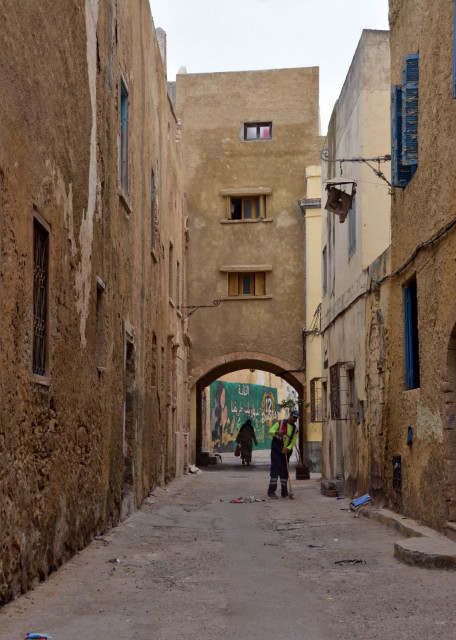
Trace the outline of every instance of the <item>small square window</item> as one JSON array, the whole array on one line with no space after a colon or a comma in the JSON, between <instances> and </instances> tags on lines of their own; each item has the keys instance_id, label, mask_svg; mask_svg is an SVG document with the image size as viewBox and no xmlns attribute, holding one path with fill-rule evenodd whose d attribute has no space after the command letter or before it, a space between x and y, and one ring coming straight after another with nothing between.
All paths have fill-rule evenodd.
<instances>
[{"instance_id":1,"label":"small square window","mask_svg":"<svg viewBox=\"0 0 456 640\"><path fill-rule=\"evenodd\" d=\"M237 220L260 218L260 196L255 196L253 197L231 198L231 220Z\"/></svg>"},{"instance_id":2,"label":"small square window","mask_svg":"<svg viewBox=\"0 0 456 640\"><path fill-rule=\"evenodd\" d=\"M265 272L254 272L250 273L240 272L241 273L231 272L228 275L228 296L240 297L243 296L260 296L265 295Z\"/></svg>"},{"instance_id":3,"label":"small square window","mask_svg":"<svg viewBox=\"0 0 456 640\"><path fill-rule=\"evenodd\" d=\"M244 124L244 141L267 140L272 140L272 122L249 122Z\"/></svg>"}]
</instances>

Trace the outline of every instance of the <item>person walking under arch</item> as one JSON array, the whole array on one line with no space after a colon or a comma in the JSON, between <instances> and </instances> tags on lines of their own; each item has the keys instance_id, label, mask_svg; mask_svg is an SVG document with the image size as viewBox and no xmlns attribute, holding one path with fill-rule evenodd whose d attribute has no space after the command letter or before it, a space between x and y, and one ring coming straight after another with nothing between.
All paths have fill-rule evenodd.
<instances>
[{"instance_id":1,"label":"person walking under arch","mask_svg":"<svg viewBox=\"0 0 456 640\"><path fill-rule=\"evenodd\" d=\"M296 410L292 410L288 418L277 422L269 430L268 435L272 436L271 453L270 481L268 488L268 496L272 498L277 498L276 492L279 475L281 486L281 497L288 497L288 475L287 464L298 436L298 432L297 421L300 413Z\"/></svg>"},{"instance_id":2,"label":"person walking under arch","mask_svg":"<svg viewBox=\"0 0 456 640\"><path fill-rule=\"evenodd\" d=\"M241 448L240 456L242 460L242 464L250 465L252 457L252 439L255 443L255 446L258 446L256 435L250 419L248 419L241 427L236 438L236 442L240 444Z\"/></svg>"}]
</instances>

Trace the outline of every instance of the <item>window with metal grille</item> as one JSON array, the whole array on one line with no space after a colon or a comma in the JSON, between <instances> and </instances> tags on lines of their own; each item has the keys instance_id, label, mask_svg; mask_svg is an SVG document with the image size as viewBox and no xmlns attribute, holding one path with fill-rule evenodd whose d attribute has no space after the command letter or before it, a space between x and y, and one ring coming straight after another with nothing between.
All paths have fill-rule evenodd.
<instances>
[{"instance_id":1,"label":"window with metal grille","mask_svg":"<svg viewBox=\"0 0 456 640\"><path fill-rule=\"evenodd\" d=\"M120 187L126 196L128 193L128 109L129 105L128 90L124 79L121 75L120 84Z\"/></svg>"},{"instance_id":2,"label":"window with metal grille","mask_svg":"<svg viewBox=\"0 0 456 640\"><path fill-rule=\"evenodd\" d=\"M155 209L156 205L155 182L155 176L153 170L151 173L151 246L153 251L155 249L156 237L156 211Z\"/></svg>"},{"instance_id":3,"label":"window with metal grille","mask_svg":"<svg viewBox=\"0 0 456 640\"><path fill-rule=\"evenodd\" d=\"M342 420L349 420L354 417L355 395L354 366L352 362L338 362L330 367L330 393L331 419Z\"/></svg>"},{"instance_id":4,"label":"window with metal grille","mask_svg":"<svg viewBox=\"0 0 456 640\"><path fill-rule=\"evenodd\" d=\"M311 422L321 422L325 421L325 404L326 378L313 378L310 382L310 400L311 418Z\"/></svg>"},{"instance_id":5,"label":"window with metal grille","mask_svg":"<svg viewBox=\"0 0 456 640\"><path fill-rule=\"evenodd\" d=\"M327 292L327 247L325 247L322 254L322 282L323 294L325 295Z\"/></svg>"},{"instance_id":6,"label":"window with metal grille","mask_svg":"<svg viewBox=\"0 0 456 640\"><path fill-rule=\"evenodd\" d=\"M409 389L420 387L419 356L418 319L417 296L417 286L416 281L412 281L406 286L404 286L404 320L405 342L406 370L406 387Z\"/></svg>"},{"instance_id":7,"label":"window with metal grille","mask_svg":"<svg viewBox=\"0 0 456 640\"><path fill-rule=\"evenodd\" d=\"M176 305L179 309L180 305L180 285L181 287L180 280L180 265L179 261L177 261L176 266Z\"/></svg>"},{"instance_id":8,"label":"window with metal grille","mask_svg":"<svg viewBox=\"0 0 456 640\"><path fill-rule=\"evenodd\" d=\"M331 419L341 419L340 391L339 363L331 366L329 370L330 374L330 401Z\"/></svg>"},{"instance_id":9,"label":"window with metal grille","mask_svg":"<svg viewBox=\"0 0 456 640\"><path fill-rule=\"evenodd\" d=\"M348 216L348 252L350 258L355 254L356 250L356 195L352 201L352 205L349 211Z\"/></svg>"},{"instance_id":10,"label":"window with metal grille","mask_svg":"<svg viewBox=\"0 0 456 640\"><path fill-rule=\"evenodd\" d=\"M49 256L49 232L34 218L34 255L33 280L33 373L40 376L46 376L47 372L47 351L48 329L48 288L49 284L48 280Z\"/></svg>"},{"instance_id":11,"label":"window with metal grille","mask_svg":"<svg viewBox=\"0 0 456 640\"><path fill-rule=\"evenodd\" d=\"M169 245L169 249L168 270L169 292L169 296L171 301L175 292L174 289L174 276L173 272L174 268L174 250L173 245L170 241Z\"/></svg>"}]
</instances>

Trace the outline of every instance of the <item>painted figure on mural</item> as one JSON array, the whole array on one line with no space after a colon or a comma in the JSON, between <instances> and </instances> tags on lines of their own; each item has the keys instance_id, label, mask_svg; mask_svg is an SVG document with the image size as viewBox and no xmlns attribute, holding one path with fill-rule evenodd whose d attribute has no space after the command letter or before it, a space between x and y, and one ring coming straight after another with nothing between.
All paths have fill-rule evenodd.
<instances>
[{"instance_id":1,"label":"painted figure on mural","mask_svg":"<svg viewBox=\"0 0 456 640\"><path fill-rule=\"evenodd\" d=\"M243 465L245 464L250 465L252 458L252 440L258 447L258 443L255 432L250 419L248 419L241 427L236 438L236 443L239 443L241 447L240 457Z\"/></svg>"},{"instance_id":2,"label":"painted figure on mural","mask_svg":"<svg viewBox=\"0 0 456 640\"><path fill-rule=\"evenodd\" d=\"M223 431L228 419L228 408L226 405L226 393L224 383L218 380L215 396L215 401L211 416L211 427L212 443L214 444L217 442L221 444Z\"/></svg>"}]
</instances>

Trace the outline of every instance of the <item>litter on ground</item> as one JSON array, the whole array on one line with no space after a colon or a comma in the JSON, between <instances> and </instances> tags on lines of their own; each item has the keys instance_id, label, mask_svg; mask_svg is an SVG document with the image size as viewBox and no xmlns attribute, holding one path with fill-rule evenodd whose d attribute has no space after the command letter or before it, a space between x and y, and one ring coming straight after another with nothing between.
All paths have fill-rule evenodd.
<instances>
[{"instance_id":1,"label":"litter on ground","mask_svg":"<svg viewBox=\"0 0 456 640\"><path fill-rule=\"evenodd\" d=\"M258 497L252 496L248 496L250 497L242 497L230 500L230 503L237 503L235 504L242 503L248 503L261 502L265 501L265 499Z\"/></svg>"}]
</instances>

